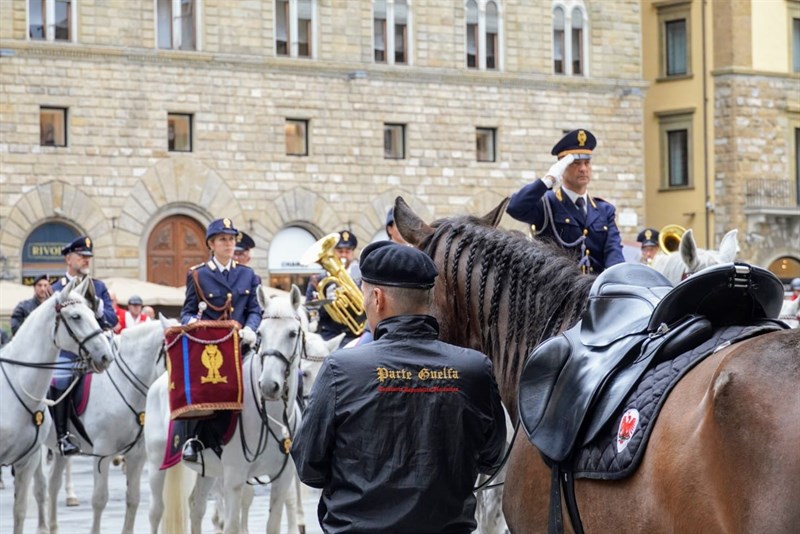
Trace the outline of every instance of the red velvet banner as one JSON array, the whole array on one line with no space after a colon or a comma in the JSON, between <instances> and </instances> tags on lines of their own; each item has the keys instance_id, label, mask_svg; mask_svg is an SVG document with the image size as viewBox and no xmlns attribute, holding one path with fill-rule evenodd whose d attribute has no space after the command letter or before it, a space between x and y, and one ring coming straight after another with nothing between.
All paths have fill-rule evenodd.
<instances>
[{"instance_id":1,"label":"red velvet banner","mask_svg":"<svg viewBox=\"0 0 800 534\"><path fill-rule=\"evenodd\" d=\"M238 332L240 325L235 321L198 321L188 325L169 328L165 334L168 357L169 395L171 419L195 418L206 416L217 410L241 410L243 405L242 368Z\"/></svg>"}]
</instances>

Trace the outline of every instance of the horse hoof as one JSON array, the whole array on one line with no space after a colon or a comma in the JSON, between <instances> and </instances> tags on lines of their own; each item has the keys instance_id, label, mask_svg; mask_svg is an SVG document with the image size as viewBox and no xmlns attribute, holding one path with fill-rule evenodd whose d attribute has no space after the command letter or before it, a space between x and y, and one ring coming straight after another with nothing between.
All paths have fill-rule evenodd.
<instances>
[{"instance_id":1,"label":"horse hoof","mask_svg":"<svg viewBox=\"0 0 800 534\"><path fill-rule=\"evenodd\" d=\"M80 505L80 503L77 497L67 497L66 500L66 506L71 507L75 507Z\"/></svg>"}]
</instances>

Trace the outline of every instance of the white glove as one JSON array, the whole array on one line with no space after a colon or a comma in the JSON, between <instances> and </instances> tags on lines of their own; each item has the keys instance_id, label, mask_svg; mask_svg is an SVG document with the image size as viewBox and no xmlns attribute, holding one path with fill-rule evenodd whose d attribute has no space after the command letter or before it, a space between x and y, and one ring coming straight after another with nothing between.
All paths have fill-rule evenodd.
<instances>
[{"instance_id":1,"label":"white glove","mask_svg":"<svg viewBox=\"0 0 800 534\"><path fill-rule=\"evenodd\" d=\"M98 297L95 297L95 310L96 308L95 314L96 318L100 318L103 317L104 309L104 301Z\"/></svg>"},{"instance_id":2,"label":"white glove","mask_svg":"<svg viewBox=\"0 0 800 534\"><path fill-rule=\"evenodd\" d=\"M243 345L246 345L250 347L254 347L256 342L256 334L248 325L239 331L239 337Z\"/></svg>"},{"instance_id":3,"label":"white glove","mask_svg":"<svg viewBox=\"0 0 800 534\"><path fill-rule=\"evenodd\" d=\"M563 174L566 169L575 159L574 155L569 154L552 165L542 180L549 188L553 188L560 184Z\"/></svg>"}]
</instances>

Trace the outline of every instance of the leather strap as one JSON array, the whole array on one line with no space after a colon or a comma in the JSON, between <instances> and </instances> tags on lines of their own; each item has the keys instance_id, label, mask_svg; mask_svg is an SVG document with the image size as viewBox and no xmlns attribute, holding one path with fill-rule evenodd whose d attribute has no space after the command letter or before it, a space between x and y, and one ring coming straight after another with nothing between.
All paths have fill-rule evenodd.
<instances>
[{"instance_id":1,"label":"leather strap","mask_svg":"<svg viewBox=\"0 0 800 534\"><path fill-rule=\"evenodd\" d=\"M549 509L548 534L563 534L564 530L563 522L561 496L560 471L558 463L553 463L551 470L550 504Z\"/></svg>"},{"instance_id":2,"label":"leather strap","mask_svg":"<svg viewBox=\"0 0 800 534\"><path fill-rule=\"evenodd\" d=\"M198 270L192 270L192 276L196 292L200 299L211 309L222 314L219 320L227 320L231 305L232 298L229 293L224 306L215 306L208 301L203 291L199 282L199 274Z\"/></svg>"},{"instance_id":3,"label":"leather strap","mask_svg":"<svg viewBox=\"0 0 800 534\"><path fill-rule=\"evenodd\" d=\"M568 512L573 529L575 534L584 534L577 504L573 472L571 470L568 472L563 472L563 487Z\"/></svg>"}]
</instances>

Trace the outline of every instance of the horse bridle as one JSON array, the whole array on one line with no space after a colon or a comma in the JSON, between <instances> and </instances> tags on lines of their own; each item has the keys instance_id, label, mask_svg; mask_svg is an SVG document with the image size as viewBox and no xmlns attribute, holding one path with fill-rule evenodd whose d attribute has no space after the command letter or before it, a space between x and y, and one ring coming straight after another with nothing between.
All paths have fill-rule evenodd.
<instances>
[{"instance_id":1,"label":"horse bridle","mask_svg":"<svg viewBox=\"0 0 800 534\"><path fill-rule=\"evenodd\" d=\"M53 338L53 343L55 344L59 326L63 323L69 335L78 345L78 355L82 363L89 365L95 371L99 371L91 361L89 351L84 346L95 337L104 333L103 329L99 327L88 335L83 340L79 340L67 321L62 316L61 311L68 306L75 304L82 304L81 300L72 299L62 303L57 301L55 305L56 317Z\"/></svg>"}]
</instances>

